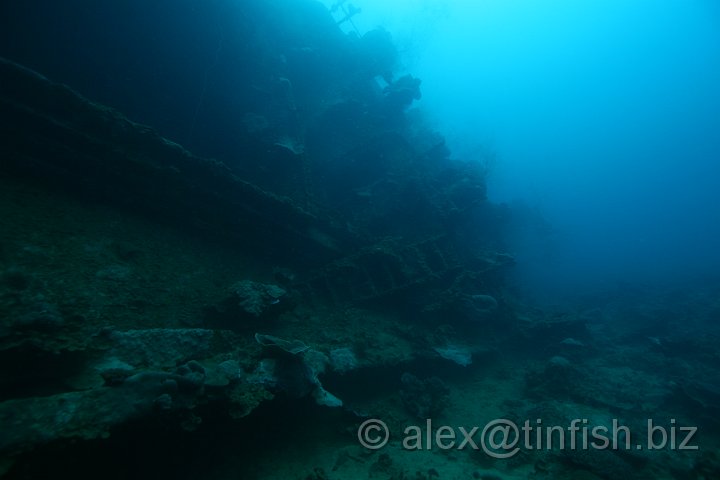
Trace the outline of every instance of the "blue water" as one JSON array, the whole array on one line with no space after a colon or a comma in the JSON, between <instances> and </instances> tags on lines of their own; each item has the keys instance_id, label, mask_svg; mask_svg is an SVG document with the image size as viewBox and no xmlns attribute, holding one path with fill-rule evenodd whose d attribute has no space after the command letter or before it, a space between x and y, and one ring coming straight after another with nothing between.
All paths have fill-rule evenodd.
<instances>
[{"instance_id":1,"label":"blue water","mask_svg":"<svg viewBox=\"0 0 720 480\"><path fill-rule=\"evenodd\" d=\"M720 479L720 139L720 4L715 0L127 0L24 0L0 3L0 478L47 478L55 476L132 478L385 479ZM637 441L657 440L645 425L697 427L699 451L590 450L528 447L516 458L495 456L496 451L416 451L400 441L407 427L430 424L484 430L496 420L551 426L627 424ZM389 423L387 449L374 450L363 443L361 426L372 420Z\"/></svg>"},{"instance_id":2,"label":"blue water","mask_svg":"<svg viewBox=\"0 0 720 480\"><path fill-rule=\"evenodd\" d=\"M419 104L445 133L455 158L485 161L491 151L489 189L492 200L525 204L550 224L551 230L539 236L535 230L522 229L517 238L518 280L535 292L556 298L599 288L612 288L620 282L642 283L673 282L720 271L720 116L720 8L715 1L625 0L584 1L560 0L402 1L356 0L362 12L352 19L360 32L379 24L389 29L400 46L406 67L422 79L423 98Z\"/></svg>"}]
</instances>

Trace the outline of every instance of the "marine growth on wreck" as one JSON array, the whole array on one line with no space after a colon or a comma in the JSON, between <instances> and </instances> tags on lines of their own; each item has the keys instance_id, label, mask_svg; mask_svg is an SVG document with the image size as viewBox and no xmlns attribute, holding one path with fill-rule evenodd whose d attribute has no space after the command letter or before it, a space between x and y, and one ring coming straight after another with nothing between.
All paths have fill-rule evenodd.
<instances>
[{"instance_id":1,"label":"marine growth on wreck","mask_svg":"<svg viewBox=\"0 0 720 480\"><path fill-rule=\"evenodd\" d=\"M707 282L702 289L647 293L571 306L536 306L508 281L519 262L511 234L529 221L527 211L487 198L488 165L476 158L458 158L419 106L423 80L407 71L391 32L381 28L361 32L350 24L362 11L342 0L330 8L312 0L57 2L30 0L0 5L0 474L4 478L80 478L515 479L720 478L717 327L706 327L719 308L716 284ZM485 427L517 425L516 437L531 427L561 425L567 438L598 426L611 430L620 421L638 445L660 440L660 429L699 428L700 435L687 441L698 450L523 447L513 455ZM651 332L652 316L679 309L686 305L684 327Z\"/></svg>"}]
</instances>

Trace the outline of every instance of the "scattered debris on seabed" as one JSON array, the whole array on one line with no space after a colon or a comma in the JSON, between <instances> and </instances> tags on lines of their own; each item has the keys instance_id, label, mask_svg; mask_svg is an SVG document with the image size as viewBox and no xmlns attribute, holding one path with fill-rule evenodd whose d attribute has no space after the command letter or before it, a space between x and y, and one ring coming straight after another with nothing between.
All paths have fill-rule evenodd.
<instances>
[{"instance_id":1,"label":"scattered debris on seabed","mask_svg":"<svg viewBox=\"0 0 720 480\"><path fill-rule=\"evenodd\" d=\"M389 32L379 29L361 35L343 34L336 22L349 22L359 11L340 0L334 15L314 0L248 1L239 13L230 2L173 5L173 16L200 17L219 28L188 32L139 0L127 0L127 9L143 11L153 36L164 27L175 45L155 51L128 39L122 50L134 58L135 77L114 76L112 57L103 49L60 63L31 49L0 59L0 219L0 473L11 479L56 476L58 471L81 477L117 473L117 478L241 478L515 479L720 478L720 371L717 346L718 285L689 286L687 293L652 291L555 310L528 305L505 282L515 262L504 238L514 212L485 198L485 170L471 159L456 159L413 106L421 96L422 80L403 73ZM618 421L631 432L633 445L658 445L660 428L698 427L702 434L688 441L700 449L565 449L536 445L503 457L495 448L483 450L480 431L497 419L532 428L543 442L550 426L581 435L598 426L610 431ZM75 49L75 37L91 45L98 31L136 27L139 41L152 34L122 12L107 17L101 2L83 12L90 24L71 22L33 38L34 46L58 42L57 49ZM442 427L456 435L456 447L474 431L462 448L409 448L403 433L427 428L429 439ZM375 418L391 432L383 449L367 448L358 442L358 428ZM34 10L66 20L76 7L43 0L29 0ZM185 83L172 83L173 68L197 73ZM657 312L677 310L685 304L682 326ZM87 80L87 64L108 75L105 81ZM25 38L34 31L22 17L0 20L26 26ZM170 61L180 52L187 63L177 66Z\"/></svg>"}]
</instances>

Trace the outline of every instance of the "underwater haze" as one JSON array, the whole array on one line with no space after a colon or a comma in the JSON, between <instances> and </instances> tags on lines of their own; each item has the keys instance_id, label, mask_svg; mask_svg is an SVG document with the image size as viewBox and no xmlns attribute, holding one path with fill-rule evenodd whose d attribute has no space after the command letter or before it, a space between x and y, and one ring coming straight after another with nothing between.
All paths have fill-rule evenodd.
<instances>
[{"instance_id":1,"label":"underwater haze","mask_svg":"<svg viewBox=\"0 0 720 480\"><path fill-rule=\"evenodd\" d=\"M720 468L720 5L714 0L0 0L0 479L277 480L719 480Z\"/></svg>"},{"instance_id":2,"label":"underwater haze","mask_svg":"<svg viewBox=\"0 0 720 480\"><path fill-rule=\"evenodd\" d=\"M522 204L538 215L548 228L518 231L515 247L520 259L517 280L532 291L553 298L618 286L622 283L670 283L720 272L720 7L711 0L590 0L437 0L392 2L361 0L354 2L363 11L353 20L360 31L380 23L393 33L407 66L423 80L421 105L444 131L455 157L471 160L489 149L494 152L488 193L493 200Z\"/></svg>"}]
</instances>

